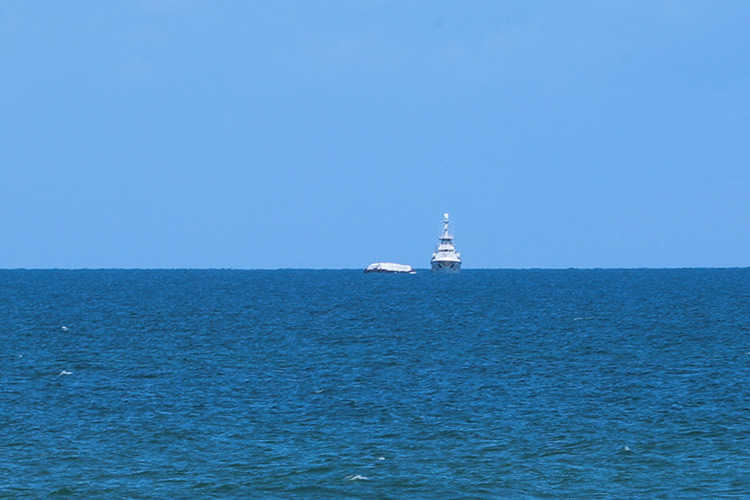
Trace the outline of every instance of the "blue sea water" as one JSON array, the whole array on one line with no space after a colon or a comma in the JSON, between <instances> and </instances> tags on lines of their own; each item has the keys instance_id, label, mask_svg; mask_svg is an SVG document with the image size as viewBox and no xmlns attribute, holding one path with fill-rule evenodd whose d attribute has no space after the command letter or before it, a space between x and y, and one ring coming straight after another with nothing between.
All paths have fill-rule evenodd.
<instances>
[{"instance_id":1,"label":"blue sea water","mask_svg":"<svg viewBox=\"0 0 750 500\"><path fill-rule=\"evenodd\" d=\"M689 269L685 270L468 270L459 275L366 275L359 271L105 270L0 270L0 498L109 499L303 498L400 499L603 499L746 498L750 496L750 269Z\"/></svg>"}]
</instances>

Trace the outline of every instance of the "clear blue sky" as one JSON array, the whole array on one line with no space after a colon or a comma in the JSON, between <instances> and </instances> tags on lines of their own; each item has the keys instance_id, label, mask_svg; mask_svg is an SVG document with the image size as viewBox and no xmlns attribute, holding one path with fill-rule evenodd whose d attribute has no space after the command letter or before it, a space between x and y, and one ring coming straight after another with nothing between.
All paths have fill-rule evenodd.
<instances>
[{"instance_id":1,"label":"clear blue sky","mask_svg":"<svg viewBox=\"0 0 750 500\"><path fill-rule=\"evenodd\" d=\"M425 268L438 237L442 212L451 212L457 245L467 268L749 266L750 256L750 1L357 1L243 2L201 1L61 2L6 0L0 8L0 268L103 267L359 268L383 259Z\"/></svg>"}]
</instances>

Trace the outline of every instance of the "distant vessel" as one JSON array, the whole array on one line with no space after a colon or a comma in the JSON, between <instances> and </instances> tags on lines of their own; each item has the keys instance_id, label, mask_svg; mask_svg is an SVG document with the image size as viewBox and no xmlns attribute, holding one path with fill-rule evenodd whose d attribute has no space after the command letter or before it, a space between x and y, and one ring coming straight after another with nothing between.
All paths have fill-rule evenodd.
<instances>
[{"instance_id":1,"label":"distant vessel","mask_svg":"<svg viewBox=\"0 0 750 500\"><path fill-rule=\"evenodd\" d=\"M449 214L445 213L442 221L443 227L443 232L439 239L439 243L435 251L432 255L431 264L431 271L434 273L456 273L460 272L461 266L461 262L460 253L456 252L453 242L453 236L449 234Z\"/></svg>"},{"instance_id":2,"label":"distant vessel","mask_svg":"<svg viewBox=\"0 0 750 500\"><path fill-rule=\"evenodd\" d=\"M417 274L410 265L406 265L393 263L383 262L380 262L371 264L365 269L364 273L400 273Z\"/></svg>"}]
</instances>

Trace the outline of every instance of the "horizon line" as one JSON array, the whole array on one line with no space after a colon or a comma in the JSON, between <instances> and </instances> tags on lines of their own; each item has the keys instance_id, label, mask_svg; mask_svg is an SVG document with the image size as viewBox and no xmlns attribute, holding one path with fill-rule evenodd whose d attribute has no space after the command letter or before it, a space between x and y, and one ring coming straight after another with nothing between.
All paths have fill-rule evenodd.
<instances>
[{"instance_id":1,"label":"horizon line","mask_svg":"<svg viewBox=\"0 0 750 500\"><path fill-rule=\"evenodd\" d=\"M257 268L222 267L14 267L10 268L0 268L0 271L180 271L300 271L363 271L365 268L323 268L301 267ZM719 269L749 269L750 265L746 266L692 266L658 267L641 266L633 267L496 267L490 267L462 268L462 271L479 271L483 270L496 271L522 271L545 270L555 271L576 270L656 270ZM430 268L412 268L417 271L430 271Z\"/></svg>"}]
</instances>

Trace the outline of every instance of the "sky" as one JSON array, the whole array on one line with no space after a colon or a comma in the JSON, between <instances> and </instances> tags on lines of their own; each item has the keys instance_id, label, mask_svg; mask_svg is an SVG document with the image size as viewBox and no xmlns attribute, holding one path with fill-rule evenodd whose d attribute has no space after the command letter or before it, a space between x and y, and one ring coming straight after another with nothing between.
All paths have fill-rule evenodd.
<instances>
[{"instance_id":1,"label":"sky","mask_svg":"<svg viewBox=\"0 0 750 500\"><path fill-rule=\"evenodd\" d=\"M246 1L134 0L129 2L4 0L0 8L0 268L363 268L373 261L390 261L426 268L440 232L442 214L450 211L455 241L466 268L750 267L750 2L740 1L372 1Z\"/></svg>"}]
</instances>

